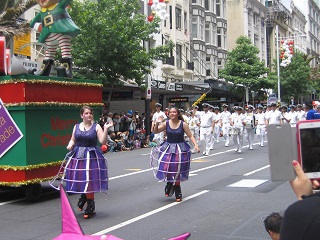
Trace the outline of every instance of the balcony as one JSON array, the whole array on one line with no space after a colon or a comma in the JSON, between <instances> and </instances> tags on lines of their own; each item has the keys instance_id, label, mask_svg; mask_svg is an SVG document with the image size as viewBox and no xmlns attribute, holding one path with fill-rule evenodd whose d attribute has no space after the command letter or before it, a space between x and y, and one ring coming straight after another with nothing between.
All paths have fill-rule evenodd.
<instances>
[{"instance_id":1,"label":"balcony","mask_svg":"<svg viewBox=\"0 0 320 240\"><path fill-rule=\"evenodd\" d=\"M168 58L167 58L163 61L163 65L162 68L167 70L171 70L175 69L175 60L173 56Z\"/></svg>"},{"instance_id":2,"label":"balcony","mask_svg":"<svg viewBox=\"0 0 320 240\"><path fill-rule=\"evenodd\" d=\"M184 71L184 76L186 77L190 77L192 76L194 72L193 73L194 69L194 62L191 62L187 61L186 63L186 67Z\"/></svg>"}]
</instances>

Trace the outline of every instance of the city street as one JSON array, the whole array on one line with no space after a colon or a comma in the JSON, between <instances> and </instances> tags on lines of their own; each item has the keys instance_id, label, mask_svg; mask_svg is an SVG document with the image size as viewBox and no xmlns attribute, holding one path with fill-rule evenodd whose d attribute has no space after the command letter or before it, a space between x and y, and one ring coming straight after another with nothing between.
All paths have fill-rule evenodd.
<instances>
[{"instance_id":1,"label":"city street","mask_svg":"<svg viewBox=\"0 0 320 240\"><path fill-rule=\"evenodd\" d=\"M110 183L108 194L99 193L95 195L96 209L97 215L90 220L83 219L83 212L79 212L76 207L79 195L68 195L80 224L85 234L111 234L127 240L152 240L167 239L185 232L191 232L191 239L201 240L248 239L256 240L261 239L266 240L270 238L264 228L263 219L272 212L284 211L287 206L296 200L295 196L288 182L271 182L268 163L268 143L261 147L256 143L253 150L249 150L246 142L241 154L234 152L234 146L232 140L229 147L224 146L223 137L220 142L214 145L214 150L210 150L210 156L204 156L200 154L192 154L191 170L189 180L181 183L184 200L180 203L176 203L174 196L167 199L164 195L165 183L161 183L156 180L150 167L149 153L151 149L136 149L132 151L106 154L108 162ZM18 189L0 190L0 239L49 240L61 234L61 210L59 192L51 188L47 183L43 183L43 193L39 201L35 203L29 203L24 198L23 192Z\"/></svg>"}]
</instances>

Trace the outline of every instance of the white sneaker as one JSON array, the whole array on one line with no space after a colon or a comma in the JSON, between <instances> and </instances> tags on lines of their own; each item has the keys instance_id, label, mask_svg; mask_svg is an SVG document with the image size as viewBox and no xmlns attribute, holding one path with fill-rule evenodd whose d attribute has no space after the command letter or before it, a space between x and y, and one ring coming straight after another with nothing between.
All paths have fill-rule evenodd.
<instances>
[{"instance_id":1,"label":"white sneaker","mask_svg":"<svg viewBox=\"0 0 320 240\"><path fill-rule=\"evenodd\" d=\"M235 152L238 152L238 149L235 149Z\"/></svg>"},{"instance_id":2,"label":"white sneaker","mask_svg":"<svg viewBox=\"0 0 320 240\"><path fill-rule=\"evenodd\" d=\"M228 147L228 143L225 143L225 146Z\"/></svg>"},{"instance_id":3,"label":"white sneaker","mask_svg":"<svg viewBox=\"0 0 320 240\"><path fill-rule=\"evenodd\" d=\"M243 151L240 149L239 148L238 153L241 153Z\"/></svg>"},{"instance_id":4,"label":"white sneaker","mask_svg":"<svg viewBox=\"0 0 320 240\"><path fill-rule=\"evenodd\" d=\"M253 147L251 146L248 148L251 150L253 150Z\"/></svg>"},{"instance_id":5,"label":"white sneaker","mask_svg":"<svg viewBox=\"0 0 320 240\"><path fill-rule=\"evenodd\" d=\"M208 156L209 156L209 153L206 153L203 155Z\"/></svg>"}]
</instances>

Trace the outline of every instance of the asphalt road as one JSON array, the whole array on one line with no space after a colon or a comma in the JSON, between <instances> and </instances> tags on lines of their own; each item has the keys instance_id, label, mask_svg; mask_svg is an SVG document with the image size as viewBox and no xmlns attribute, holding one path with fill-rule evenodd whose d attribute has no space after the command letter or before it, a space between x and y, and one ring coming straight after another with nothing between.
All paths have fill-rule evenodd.
<instances>
[{"instance_id":1,"label":"asphalt road","mask_svg":"<svg viewBox=\"0 0 320 240\"><path fill-rule=\"evenodd\" d=\"M79 195L68 195L78 220L85 234L111 234L127 240L151 240L168 239L185 232L191 232L190 239L203 240L223 240L227 239L238 240L248 239L249 240L270 239L263 226L263 218L273 212L285 210L288 205L296 200L288 182L271 182L268 163L268 144L260 148L256 143L253 150L249 150L245 143L241 154L234 152L234 147L232 141L229 147L225 147L221 137L220 142L215 145L209 156L193 153L189 180L182 183L183 202L176 204L174 196L168 199L164 195L164 189L165 183L160 183L154 178L149 159L150 148L144 149L136 149L132 151L107 154L110 181L108 194L98 193L95 197L97 215L90 220L83 219L83 213L79 212L76 207ZM0 239L21 239L43 240L52 239L61 233L61 212L59 192L51 188L47 183L42 183L43 193L39 201L35 203L31 203L25 200L22 190L16 189L0 190Z\"/></svg>"}]
</instances>

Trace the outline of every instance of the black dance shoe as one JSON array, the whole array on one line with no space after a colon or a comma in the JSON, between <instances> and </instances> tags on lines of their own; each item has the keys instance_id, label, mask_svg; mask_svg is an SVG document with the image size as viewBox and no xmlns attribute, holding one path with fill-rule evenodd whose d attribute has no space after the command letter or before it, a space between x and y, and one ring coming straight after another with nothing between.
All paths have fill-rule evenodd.
<instances>
[{"instance_id":1,"label":"black dance shoe","mask_svg":"<svg viewBox=\"0 0 320 240\"><path fill-rule=\"evenodd\" d=\"M165 195L166 197L170 197L172 196L174 192L173 183L171 182L167 182L167 185L165 187Z\"/></svg>"},{"instance_id":2,"label":"black dance shoe","mask_svg":"<svg viewBox=\"0 0 320 240\"><path fill-rule=\"evenodd\" d=\"M182 200L181 186L180 185L176 185L175 184L174 189L176 200L177 202L181 202Z\"/></svg>"},{"instance_id":3,"label":"black dance shoe","mask_svg":"<svg viewBox=\"0 0 320 240\"><path fill-rule=\"evenodd\" d=\"M84 218L87 219L91 218L92 217L96 214L95 209L95 203L92 199L88 199L87 202L87 207L84 214Z\"/></svg>"},{"instance_id":4,"label":"black dance shoe","mask_svg":"<svg viewBox=\"0 0 320 240\"><path fill-rule=\"evenodd\" d=\"M81 198L80 196L78 203L77 204L79 211L83 211L84 205L86 204L87 200L86 194L81 194Z\"/></svg>"}]
</instances>

